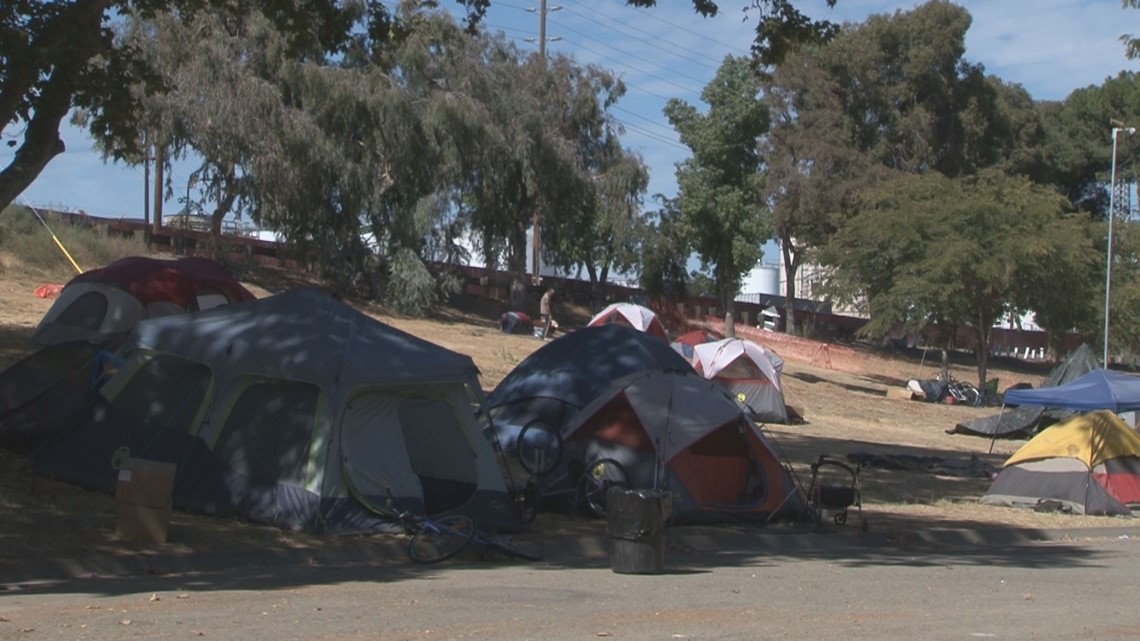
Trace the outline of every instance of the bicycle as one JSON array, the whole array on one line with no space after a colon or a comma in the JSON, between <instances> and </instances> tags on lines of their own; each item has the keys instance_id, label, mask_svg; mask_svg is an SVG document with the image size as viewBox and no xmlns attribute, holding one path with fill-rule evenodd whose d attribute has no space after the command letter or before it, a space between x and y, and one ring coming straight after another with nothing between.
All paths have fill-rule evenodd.
<instances>
[{"instance_id":1,"label":"bicycle","mask_svg":"<svg viewBox=\"0 0 1140 641\"><path fill-rule=\"evenodd\" d=\"M457 514L432 519L406 510L397 510L392 507L393 499L389 489L388 509L406 535L410 536L407 553L414 562L425 564L438 563L458 555L472 544L503 553L509 557L533 561L541 561L541 556L530 552L508 537L481 532L469 517Z\"/></svg>"},{"instance_id":2,"label":"bicycle","mask_svg":"<svg viewBox=\"0 0 1140 641\"><path fill-rule=\"evenodd\" d=\"M590 458L568 462L564 474L547 482L548 489L545 493L539 492L533 499L536 504L527 508L538 512L537 502L542 498L567 497L574 508L583 505L596 516L605 517L606 495L611 487L628 488L628 475L619 461L608 457ZM533 420L525 425L519 433L516 448L516 452L522 468L532 475L531 482L537 485L536 479L549 476L558 469L563 457L564 444L561 434L540 420Z\"/></svg>"}]
</instances>

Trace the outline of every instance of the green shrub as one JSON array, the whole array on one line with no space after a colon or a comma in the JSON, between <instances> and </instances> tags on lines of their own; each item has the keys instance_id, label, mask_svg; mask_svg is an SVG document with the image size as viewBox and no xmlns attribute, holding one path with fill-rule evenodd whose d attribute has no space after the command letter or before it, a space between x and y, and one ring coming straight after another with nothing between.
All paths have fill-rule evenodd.
<instances>
[{"instance_id":1,"label":"green shrub","mask_svg":"<svg viewBox=\"0 0 1140 641\"><path fill-rule=\"evenodd\" d=\"M126 256L145 254L147 249L143 238L109 235L104 227L95 223L85 224L47 212L41 212L43 223L26 207L16 205L6 209L0 217L0 249L11 256L24 268L42 272L63 278L76 273L68 255L84 270L95 268Z\"/></svg>"}]
</instances>

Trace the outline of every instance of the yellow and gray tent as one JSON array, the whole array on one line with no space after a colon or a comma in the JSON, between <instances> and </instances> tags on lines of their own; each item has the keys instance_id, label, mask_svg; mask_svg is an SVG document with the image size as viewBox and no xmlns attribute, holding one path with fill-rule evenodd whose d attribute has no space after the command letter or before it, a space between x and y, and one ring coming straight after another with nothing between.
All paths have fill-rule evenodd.
<instances>
[{"instance_id":1,"label":"yellow and gray tent","mask_svg":"<svg viewBox=\"0 0 1140 641\"><path fill-rule=\"evenodd\" d=\"M988 504L1022 507L1035 507L1046 501L1057 501L1067 511L1077 514L1102 515L1131 515L1130 505L1140 504L1140 436L1112 412L1103 410L1074 416L1043 431L1023 446L1006 461L1001 472L981 501Z\"/></svg>"}]
</instances>

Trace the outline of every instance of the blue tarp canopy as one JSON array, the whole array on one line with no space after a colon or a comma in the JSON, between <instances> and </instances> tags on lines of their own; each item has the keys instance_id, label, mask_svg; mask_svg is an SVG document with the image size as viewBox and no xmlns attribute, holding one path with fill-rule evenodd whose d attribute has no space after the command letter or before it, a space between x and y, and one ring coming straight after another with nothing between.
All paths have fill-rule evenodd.
<instances>
[{"instance_id":1,"label":"blue tarp canopy","mask_svg":"<svg viewBox=\"0 0 1140 641\"><path fill-rule=\"evenodd\" d=\"M1061 408L1077 411L1090 411L1104 409L1120 412L1140 410L1140 377L1118 372L1097 368L1067 383L1059 386L1035 389L1018 389L1008 391L1003 398L1007 405L1022 405Z\"/></svg>"}]
</instances>

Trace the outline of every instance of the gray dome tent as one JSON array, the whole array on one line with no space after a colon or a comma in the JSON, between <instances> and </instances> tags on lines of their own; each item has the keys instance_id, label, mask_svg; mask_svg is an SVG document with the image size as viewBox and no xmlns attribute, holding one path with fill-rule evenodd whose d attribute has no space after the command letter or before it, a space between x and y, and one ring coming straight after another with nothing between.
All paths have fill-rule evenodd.
<instances>
[{"instance_id":1,"label":"gray dome tent","mask_svg":"<svg viewBox=\"0 0 1140 641\"><path fill-rule=\"evenodd\" d=\"M231 513L289 528L343 533L385 529L384 505L390 492L399 507L430 514L465 513L487 527L518 527L494 451L479 432L471 410L472 393L479 395L478 371L470 357L446 349L374 320L321 291L304 289L209 311L142 321L119 352L127 361L102 390L106 406L88 413L85 424L72 426L35 454L37 471L106 490L113 486L118 452L178 464L174 506L220 513Z\"/></svg>"},{"instance_id":2,"label":"gray dome tent","mask_svg":"<svg viewBox=\"0 0 1140 641\"><path fill-rule=\"evenodd\" d=\"M693 369L687 360L661 339L623 325L608 324L576 330L548 343L523 360L501 381L487 398L487 406L505 444L509 445L511 425L516 429L537 418L555 429L562 429L577 411L598 397L616 380L624 376L648 370L672 371L694 373Z\"/></svg>"}]
</instances>

